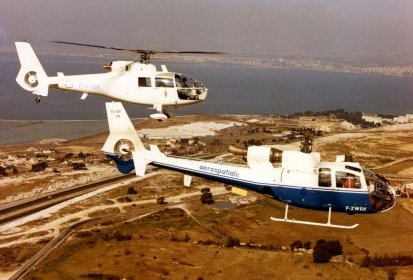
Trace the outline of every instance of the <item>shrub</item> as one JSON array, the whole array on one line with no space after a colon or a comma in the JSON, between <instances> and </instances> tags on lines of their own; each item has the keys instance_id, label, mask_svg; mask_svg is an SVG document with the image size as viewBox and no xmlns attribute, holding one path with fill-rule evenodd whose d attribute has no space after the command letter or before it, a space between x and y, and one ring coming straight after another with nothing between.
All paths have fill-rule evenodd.
<instances>
[{"instance_id":1,"label":"shrub","mask_svg":"<svg viewBox=\"0 0 413 280\"><path fill-rule=\"evenodd\" d=\"M116 198L116 201L123 203L127 203L132 202L132 199L130 197L126 196L124 196Z\"/></svg>"},{"instance_id":2,"label":"shrub","mask_svg":"<svg viewBox=\"0 0 413 280\"><path fill-rule=\"evenodd\" d=\"M214 241L209 239L204 241L200 241L197 243L204 245L213 245L218 244Z\"/></svg>"},{"instance_id":3,"label":"shrub","mask_svg":"<svg viewBox=\"0 0 413 280\"><path fill-rule=\"evenodd\" d=\"M319 239L316 243L313 254L313 261L316 263L322 263L327 262L334 256L343 254L342 253L342 246L338 240L327 241L323 239Z\"/></svg>"},{"instance_id":4,"label":"shrub","mask_svg":"<svg viewBox=\"0 0 413 280\"><path fill-rule=\"evenodd\" d=\"M74 162L73 164L72 162L72 166L73 170L87 170L85 163L78 162Z\"/></svg>"},{"instance_id":5,"label":"shrub","mask_svg":"<svg viewBox=\"0 0 413 280\"><path fill-rule=\"evenodd\" d=\"M105 241L116 240L120 242L120 241L131 240L132 238L132 236L130 235L124 235L118 231L114 231L116 232L109 232L105 234L104 234L103 238Z\"/></svg>"},{"instance_id":6,"label":"shrub","mask_svg":"<svg viewBox=\"0 0 413 280\"><path fill-rule=\"evenodd\" d=\"M234 238L230 236L227 239L225 246L229 248L236 246L239 246L240 244L240 240L236 238Z\"/></svg>"},{"instance_id":7,"label":"shrub","mask_svg":"<svg viewBox=\"0 0 413 280\"><path fill-rule=\"evenodd\" d=\"M210 192L210 188L202 188L201 191L201 193L209 193Z\"/></svg>"},{"instance_id":8,"label":"shrub","mask_svg":"<svg viewBox=\"0 0 413 280\"><path fill-rule=\"evenodd\" d=\"M48 166L47 162L40 162L36 164L33 164L31 170L33 172L40 172L45 170Z\"/></svg>"},{"instance_id":9,"label":"shrub","mask_svg":"<svg viewBox=\"0 0 413 280\"><path fill-rule=\"evenodd\" d=\"M210 188L203 188L201 191L202 195L201 196L201 202L204 204L210 204L214 203L214 201L212 193L210 192Z\"/></svg>"},{"instance_id":10,"label":"shrub","mask_svg":"<svg viewBox=\"0 0 413 280\"><path fill-rule=\"evenodd\" d=\"M389 256L386 254L383 256L377 256L371 257L367 255L364 257L360 265L362 267L366 267L373 266L377 267L394 266L400 266L413 265L413 257L411 256L401 255L393 256Z\"/></svg>"},{"instance_id":11,"label":"shrub","mask_svg":"<svg viewBox=\"0 0 413 280\"><path fill-rule=\"evenodd\" d=\"M2 166L0 166L0 176L7 176L6 168L5 168ZM32 168L33 170L33 167Z\"/></svg>"},{"instance_id":12,"label":"shrub","mask_svg":"<svg viewBox=\"0 0 413 280\"><path fill-rule=\"evenodd\" d=\"M81 273L80 278L85 278L94 279L99 280L97 279L108 280L120 280L121 278L115 275L99 273L88 273L86 274L82 274Z\"/></svg>"},{"instance_id":13,"label":"shrub","mask_svg":"<svg viewBox=\"0 0 413 280\"><path fill-rule=\"evenodd\" d=\"M304 243L303 246L304 249L309 250L312 248L311 242L309 241L308 241Z\"/></svg>"},{"instance_id":14,"label":"shrub","mask_svg":"<svg viewBox=\"0 0 413 280\"><path fill-rule=\"evenodd\" d=\"M157 198L157 204L162 205L167 204L167 202L165 202L165 197L161 196Z\"/></svg>"},{"instance_id":15,"label":"shrub","mask_svg":"<svg viewBox=\"0 0 413 280\"><path fill-rule=\"evenodd\" d=\"M184 242L188 242L191 238L190 237L186 232L185 235L183 239Z\"/></svg>"},{"instance_id":16,"label":"shrub","mask_svg":"<svg viewBox=\"0 0 413 280\"><path fill-rule=\"evenodd\" d=\"M138 193L135 189L134 187L128 187L127 192L129 194L137 194Z\"/></svg>"},{"instance_id":17,"label":"shrub","mask_svg":"<svg viewBox=\"0 0 413 280\"><path fill-rule=\"evenodd\" d=\"M69 153L68 153L64 156L63 160L66 160L72 158L74 154L71 152Z\"/></svg>"},{"instance_id":18,"label":"shrub","mask_svg":"<svg viewBox=\"0 0 413 280\"><path fill-rule=\"evenodd\" d=\"M301 240L295 240L294 242L290 244L291 251L292 250L302 248L303 248L303 244Z\"/></svg>"},{"instance_id":19,"label":"shrub","mask_svg":"<svg viewBox=\"0 0 413 280\"><path fill-rule=\"evenodd\" d=\"M94 234L92 232L88 231L81 231L77 233L74 235L78 238L85 238L90 237Z\"/></svg>"}]
</instances>

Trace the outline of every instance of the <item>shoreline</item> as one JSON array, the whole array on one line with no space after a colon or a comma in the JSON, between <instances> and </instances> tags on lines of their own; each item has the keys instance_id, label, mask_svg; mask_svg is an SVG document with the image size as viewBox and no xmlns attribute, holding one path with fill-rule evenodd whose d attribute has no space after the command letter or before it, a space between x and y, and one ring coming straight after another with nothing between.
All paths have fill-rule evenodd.
<instances>
[{"instance_id":1,"label":"shoreline","mask_svg":"<svg viewBox=\"0 0 413 280\"><path fill-rule=\"evenodd\" d=\"M310 64L317 63L321 61L312 61L308 59L290 58L285 58L281 56L279 59L291 61L289 65L279 65L272 62L264 62L263 58L240 54L232 56L223 55L225 59L218 59L213 56L189 57L172 56L166 57L162 55L153 58L154 61L180 63L197 64L202 63L214 65L220 65L237 66L260 69L298 70L315 71L330 73L339 73L362 74L381 76L405 78L413 78L413 65L393 65L389 64L383 65L367 64L364 66L342 66L326 61L322 64L317 66ZM116 56L108 54L98 53L69 53L55 53L42 51L38 51L38 55L46 56L68 58L78 59L83 58L100 59L104 58L118 60L135 59L130 56ZM15 50L0 50L0 54L4 54L8 55L15 54ZM268 58L276 59L276 56L268 55ZM406 67L406 70L401 70ZM307 65L300 65L303 63ZM403 74L405 72L408 74Z\"/></svg>"},{"instance_id":2,"label":"shoreline","mask_svg":"<svg viewBox=\"0 0 413 280\"><path fill-rule=\"evenodd\" d=\"M32 121L7 122L0 122L0 129L2 132L0 135L0 145L26 144L36 142L47 139L52 139L71 140L104 132L108 130L107 120L95 121Z\"/></svg>"}]
</instances>

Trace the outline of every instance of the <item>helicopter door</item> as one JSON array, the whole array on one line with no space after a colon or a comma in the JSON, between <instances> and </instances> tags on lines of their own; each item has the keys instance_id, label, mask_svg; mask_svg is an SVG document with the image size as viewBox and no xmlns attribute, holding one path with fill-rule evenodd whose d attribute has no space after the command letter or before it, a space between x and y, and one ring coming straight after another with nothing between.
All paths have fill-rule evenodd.
<instances>
[{"instance_id":1,"label":"helicopter door","mask_svg":"<svg viewBox=\"0 0 413 280\"><path fill-rule=\"evenodd\" d=\"M347 172L341 171L337 171L336 174L336 187L338 188L342 188L359 189L361 188L361 184L360 177L354 174Z\"/></svg>"},{"instance_id":2,"label":"helicopter door","mask_svg":"<svg viewBox=\"0 0 413 280\"><path fill-rule=\"evenodd\" d=\"M335 186L337 190L341 190L340 192L336 192L337 205L341 205L345 210L349 212L356 211L362 207L368 206L361 202L357 201L352 198L354 194L354 189L361 189L362 186L360 176L344 171L336 171L335 178ZM347 189L349 191L343 191Z\"/></svg>"},{"instance_id":3,"label":"helicopter door","mask_svg":"<svg viewBox=\"0 0 413 280\"><path fill-rule=\"evenodd\" d=\"M330 168L319 168L318 173L318 187L314 188L310 191L311 203L314 204L314 207L320 206L323 207L328 207L329 204L334 205L336 201L336 195L334 191L332 191L332 172Z\"/></svg>"}]
</instances>

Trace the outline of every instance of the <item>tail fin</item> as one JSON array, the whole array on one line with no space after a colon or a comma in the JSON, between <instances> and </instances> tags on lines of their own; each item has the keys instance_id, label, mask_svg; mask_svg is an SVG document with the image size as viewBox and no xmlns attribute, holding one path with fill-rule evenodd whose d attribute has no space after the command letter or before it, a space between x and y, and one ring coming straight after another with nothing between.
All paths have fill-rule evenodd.
<instances>
[{"instance_id":1,"label":"tail fin","mask_svg":"<svg viewBox=\"0 0 413 280\"><path fill-rule=\"evenodd\" d=\"M17 83L25 90L30 91L34 94L42 96L47 96L48 94L49 83L48 82L48 77L30 44L26 42L15 42L16 47L18 56L20 61L21 67L16 79Z\"/></svg>"},{"instance_id":2,"label":"tail fin","mask_svg":"<svg viewBox=\"0 0 413 280\"><path fill-rule=\"evenodd\" d=\"M151 156L151 152L146 149L140 139L121 102L106 102L106 108L110 133L102 149L102 150L106 155L115 161L120 172L124 173L128 173L134 169L137 176L143 176L145 173L147 165L152 161Z\"/></svg>"}]
</instances>

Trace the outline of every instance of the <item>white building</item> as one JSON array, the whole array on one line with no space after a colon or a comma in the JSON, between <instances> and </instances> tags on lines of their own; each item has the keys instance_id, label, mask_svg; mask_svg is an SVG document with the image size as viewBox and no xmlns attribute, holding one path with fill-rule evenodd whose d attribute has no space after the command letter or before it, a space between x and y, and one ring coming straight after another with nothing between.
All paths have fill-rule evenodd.
<instances>
[{"instance_id":1,"label":"white building","mask_svg":"<svg viewBox=\"0 0 413 280\"><path fill-rule=\"evenodd\" d=\"M405 116L401 116L395 117L393 118L394 122L399 123L406 123L413 122L413 114L406 114Z\"/></svg>"},{"instance_id":2,"label":"white building","mask_svg":"<svg viewBox=\"0 0 413 280\"><path fill-rule=\"evenodd\" d=\"M383 121L382 117L376 116L378 115L363 115L362 118L364 120L367 122L370 122L376 124L382 124L383 122Z\"/></svg>"},{"instance_id":3,"label":"white building","mask_svg":"<svg viewBox=\"0 0 413 280\"><path fill-rule=\"evenodd\" d=\"M395 123L401 124L404 123L408 123L409 121L409 119L405 116L397 116L399 117L394 117L393 119Z\"/></svg>"},{"instance_id":4,"label":"white building","mask_svg":"<svg viewBox=\"0 0 413 280\"><path fill-rule=\"evenodd\" d=\"M340 123L340 128L344 130L352 130L356 129L356 126L353 124L349 122L345 121L344 121Z\"/></svg>"}]
</instances>

